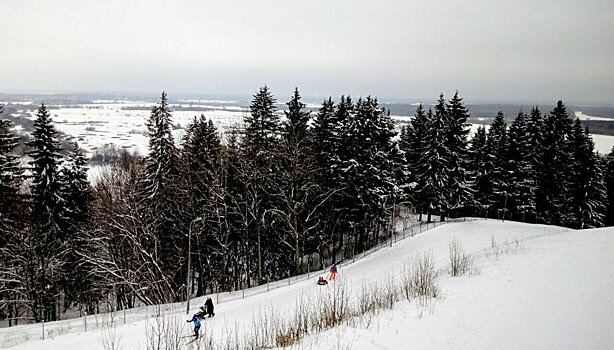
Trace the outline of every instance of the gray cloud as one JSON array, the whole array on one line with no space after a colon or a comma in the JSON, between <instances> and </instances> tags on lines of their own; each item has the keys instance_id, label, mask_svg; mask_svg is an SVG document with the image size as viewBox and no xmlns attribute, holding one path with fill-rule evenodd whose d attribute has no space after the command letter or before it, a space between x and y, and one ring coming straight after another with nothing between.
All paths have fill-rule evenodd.
<instances>
[{"instance_id":1,"label":"gray cloud","mask_svg":"<svg viewBox=\"0 0 614 350\"><path fill-rule=\"evenodd\" d=\"M370 94L393 98L434 97L441 91L449 93L458 88L468 101L549 101L560 98L573 102L611 103L614 89L614 70L611 66L614 55L613 2L609 1L364 1L346 0L274 1L270 0L232 1L68 1L0 0L0 45L3 54L0 63L0 91L101 91L150 92L162 90L203 93L250 94L266 82L282 97L296 85L307 95Z\"/></svg>"}]
</instances>

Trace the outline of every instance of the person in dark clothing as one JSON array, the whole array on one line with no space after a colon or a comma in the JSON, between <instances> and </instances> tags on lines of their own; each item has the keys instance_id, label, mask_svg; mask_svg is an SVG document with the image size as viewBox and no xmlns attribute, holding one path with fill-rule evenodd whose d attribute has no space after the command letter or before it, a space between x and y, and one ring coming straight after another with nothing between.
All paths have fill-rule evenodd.
<instances>
[{"instance_id":1,"label":"person in dark clothing","mask_svg":"<svg viewBox=\"0 0 614 350\"><path fill-rule=\"evenodd\" d=\"M323 276L319 276L317 283L319 285L326 285L329 283L324 278Z\"/></svg>"},{"instance_id":2,"label":"person in dark clothing","mask_svg":"<svg viewBox=\"0 0 614 350\"><path fill-rule=\"evenodd\" d=\"M213 302L211 298L207 298L206 302L205 303L206 313L208 316L209 317L215 316Z\"/></svg>"},{"instance_id":3,"label":"person in dark clothing","mask_svg":"<svg viewBox=\"0 0 614 350\"><path fill-rule=\"evenodd\" d=\"M199 311L196 314L196 315L199 319L203 319L205 317L206 313L205 307L203 306L201 306Z\"/></svg>"}]
</instances>

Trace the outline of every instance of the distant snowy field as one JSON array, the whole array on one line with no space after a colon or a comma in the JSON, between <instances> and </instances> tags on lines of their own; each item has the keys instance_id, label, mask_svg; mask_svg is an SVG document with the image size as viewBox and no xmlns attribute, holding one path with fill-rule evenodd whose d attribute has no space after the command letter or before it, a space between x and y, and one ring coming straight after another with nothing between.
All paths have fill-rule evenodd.
<instances>
[{"instance_id":1,"label":"distant snowy field","mask_svg":"<svg viewBox=\"0 0 614 350\"><path fill-rule=\"evenodd\" d=\"M404 300L397 303L392 310L382 311L365 320L308 336L299 346L303 349L611 349L614 343L614 297L614 275L610 272L614 263L614 228L577 231L559 227L490 220L472 222L448 223L405 239L355 261L339 265L339 285L344 284L353 300L364 285L378 288L386 274L398 277L404 262L426 252L431 252L439 269L443 269L448 261L448 242L455 236L474 257L479 274L454 278L442 273L438 281L446 297L425 309ZM255 317L265 310L273 309L283 315L291 315L298 297L313 299L335 285L317 286L313 272L308 280L305 276L293 279L290 286L283 280L267 293L265 285L249 291L243 300L241 292L221 294L214 318L204 320L203 329L218 343L232 331L247 334L254 327ZM88 317L89 330L85 333L83 318L69 322L63 321L47 324L47 340L41 340L41 324L0 329L0 346L18 343L13 349L102 349L102 328L92 330L94 324L109 320L110 315L98 315L96 322L93 316ZM121 311L113 316L123 349L144 349L146 344L146 328L153 320L151 315L155 308L128 310L125 325ZM190 331L183 304L162 307L169 319L176 319L187 335ZM192 314L204 301L204 297L192 301ZM494 254L493 243L499 247L509 247L498 254ZM185 349L198 349L197 344L192 344Z\"/></svg>"},{"instance_id":2,"label":"distant snowy field","mask_svg":"<svg viewBox=\"0 0 614 350\"><path fill-rule=\"evenodd\" d=\"M74 138L84 150L90 153L106 144L114 144L119 147L146 154L148 142L146 122L150 114L150 109L155 104L138 101L123 101L97 100L90 104L85 104L66 106L58 106L49 110L56 128L60 131ZM181 107L188 110L174 111L172 121L175 127L173 134L178 144L184 135L185 129L192 121L194 117L203 114L209 119L223 132L236 124L241 125L245 114L241 108L234 106L207 105L202 103L200 104L187 103L170 105L172 107ZM206 108L211 109L206 111L189 110L190 107ZM34 119L35 115L31 113L29 118Z\"/></svg>"}]
</instances>

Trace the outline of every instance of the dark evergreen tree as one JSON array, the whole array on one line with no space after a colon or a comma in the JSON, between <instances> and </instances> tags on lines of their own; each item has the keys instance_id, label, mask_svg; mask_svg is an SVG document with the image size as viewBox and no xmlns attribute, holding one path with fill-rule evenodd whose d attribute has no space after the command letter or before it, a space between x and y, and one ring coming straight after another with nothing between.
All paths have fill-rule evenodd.
<instances>
[{"instance_id":1,"label":"dark evergreen tree","mask_svg":"<svg viewBox=\"0 0 614 350\"><path fill-rule=\"evenodd\" d=\"M489 155L487 147L486 127L480 126L477 130L471 141L469 153L471 160L469 170L471 172L473 197L472 207L479 211L479 215L488 215L488 210L490 207L490 203L489 199L492 193L490 165L489 160Z\"/></svg>"},{"instance_id":2,"label":"dark evergreen tree","mask_svg":"<svg viewBox=\"0 0 614 350\"><path fill-rule=\"evenodd\" d=\"M248 196L247 207L250 214L250 220L249 231L255 245L256 261L256 274L258 283L265 282L264 276L274 276L282 273L284 267L280 260L283 255L283 251L279 245L279 241L274 239L276 233L274 229L280 223L275 220L266 220L265 215L275 209L275 193L279 188L277 175L280 164L280 159L279 155L281 126L280 117L277 113L276 102L267 86L263 86L253 98L250 108L250 114L245 117L246 127L244 137L242 141L243 157L247 163L244 174Z\"/></svg>"},{"instance_id":3,"label":"dark evergreen tree","mask_svg":"<svg viewBox=\"0 0 614 350\"><path fill-rule=\"evenodd\" d=\"M446 137L445 122L444 115L440 112L433 113L430 108L426 116L427 123L424 144L424 149L417 163L416 170L417 177L416 179L417 185L414 191L416 197L419 198L424 211L428 214L427 222L431 222L431 214L438 214L447 210L447 199L448 199L446 186L450 183L449 176L448 158L449 154L445 143Z\"/></svg>"},{"instance_id":4,"label":"dark evergreen tree","mask_svg":"<svg viewBox=\"0 0 614 350\"><path fill-rule=\"evenodd\" d=\"M182 219L182 206L183 197L178 195L178 151L175 145L172 133L172 120L171 109L168 103L167 94L163 91L159 103L152 108L147 124L149 139L149 153L145 160L145 165L140 185L142 212L137 213L146 217L138 219L147 221L148 226L141 229L148 229L152 237L148 240L142 242L144 246L156 260L160 280L153 282L157 284L155 288L157 295L151 296L159 303L172 300L178 300L183 296L175 292L185 284L185 269L176 269L186 261L187 240L184 233L188 231L187 224Z\"/></svg>"},{"instance_id":5,"label":"dark evergreen tree","mask_svg":"<svg viewBox=\"0 0 614 350\"><path fill-rule=\"evenodd\" d=\"M171 109L168 104L167 95L163 92L159 103L153 107L149 118L146 124L149 136L149 154L146 160L145 172L142 186L144 198L156 202L160 200L160 197L169 187L175 166L177 151L174 142L172 131Z\"/></svg>"},{"instance_id":6,"label":"dark evergreen tree","mask_svg":"<svg viewBox=\"0 0 614 350\"><path fill-rule=\"evenodd\" d=\"M420 221L422 218L422 213L425 212L423 203L423 199L417 195L420 193L412 190L417 183L417 179L421 176L418 174L419 168L419 162L421 155L425 148L426 131L428 120L422 104L419 104L412 119L409 124L404 127L400 140L400 147L405 152L407 165L409 174L407 180L405 195L410 199L416 209L420 214Z\"/></svg>"},{"instance_id":7,"label":"dark evergreen tree","mask_svg":"<svg viewBox=\"0 0 614 350\"><path fill-rule=\"evenodd\" d=\"M182 184L178 194L184 197L182 212L182 221L190 224L198 217L202 218L199 222L191 225L193 229L192 248L192 268L198 272L192 275L197 277L197 285L196 296L204 295L207 286L211 288L215 282L226 283L229 227L222 218L227 218L225 173L222 165L223 161L223 148L217 130L212 121L202 115L198 118L194 117L193 121L187 128L182 144L183 148L181 154Z\"/></svg>"},{"instance_id":8,"label":"dark evergreen tree","mask_svg":"<svg viewBox=\"0 0 614 350\"><path fill-rule=\"evenodd\" d=\"M311 118L310 112L305 110L305 104L301 102L301 97L297 88L288 104L288 111L284 111L286 118L282 124L283 138L281 148L281 165L279 198L280 208L278 214L284 226L286 244L293 247L291 259L287 262L292 264L293 269L297 274L302 272L303 257L306 253L306 245L318 241L314 236L317 226L314 215L314 210L326 200L327 194L318 187L318 167L315 155L314 143L308 125ZM322 138L322 142L327 142L326 138ZM328 120L321 120L325 125Z\"/></svg>"},{"instance_id":9,"label":"dark evergreen tree","mask_svg":"<svg viewBox=\"0 0 614 350\"><path fill-rule=\"evenodd\" d=\"M379 232L381 229L388 234L387 220L388 216L387 208L392 206L399 192L400 180L397 175L404 172L400 167L404 164L404 154L392 140L396 135L393 122L387 113L378 105L377 100L369 97L358 101L354 108L354 114L346 127L348 140L347 152L342 160L342 167L344 174L344 180L348 185L347 191L348 197L355 201L349 216L351 225L357 228L357 235L354 239L359 250L365 249L377 242ZM369 230L374 230L374 236L375 242L370 242Z\"/></svg>"},{"instance_id":10,"label":"dark evergreen tree","mask_svg":"<svg viewBox=\"0 0 614 350\"><path fill-rule=\"evenodd\" d=\"M604 181L601 158L594 150L594 145L587 130L583 130L580 119L576 119L572 129L571 145L573 158L572 165L570 171L569 193L566 203L566 212L565 210L566 225L578 229L600 227L604 225L605 210L607 201L607 191Z\"/></svg>"},{"instance_id":11,"label":"dark evergreen tree","mask_svg":"<svg viewBox=\"0 0 614 350\"><path fill-rule=\"evenodd\" d=\"M607 199L606 212L606 220L605 222L608 227L614 225L614 146L606 157L604 162L605 162L604 180L606 188Z\"/></svg>"},{"instance_id":12,"label":"dark evergreen tree","mask_svg":"<svg viewBox=\"0 0 614 350\"><path fill-rule=\"evenodd\" d=\"M19 164L19 159L13 152L18 143L17 137L10 130L12 124L9 120L1 119L3 108L0 104L0 273L3 277L0 280L0 318L6 317L11 327L15 321L11 319L18 316L17 306L23 297L22 292L23 290L12 274L17 273L15 251L8 248L21 240L24 225L28 215L23 213L26 208L20 196L20 187L23 181L23 172Z\"/></svg>"},{"instance_id":13,"label":"dark evergreen tree","mask_svg":"<svg viewBox=\"0 0 614 350\"><path fill-rule=\"evenodd\" d=\"M327 221L329 229L328 235L321 238L321 242L333 243L332 253L335 260L340 249L345 248L344 257L351 253L349 249L355 250L355 244L350 247L345 238L351 235L356 236L357 229L353 224L351 216L357 209L357 204L350 190L352 186L346 175L345 165L352 157L350 150L349 126L352 121L355 106L350 96L342 96L337 104L334 112L329 119L330 131L328 144L330 157L326 162L327 165L323 168L322 174L326 190L335 190L330 201L331 209L327 214Z\"/></svg>"},{"instance_id":14,"label":"dark evergreen tree","mask_svg":"<svg viewBox=\"0 0 614 350\"><path fill-rule=\"evenodd\" d=\"M446 143L449 150L450 167L450 182L447 189L449 190L448 209L454 211L456 214L467 205L472 202L472 192L470 186L472 180L468 176L469 161L468 146L468 137L470 130L467 120L470 115L468 110L459 96L457 91L453 97L446 106ZM438 109L444 96L441 95L437 107Z\"/></svg>"},{"instance_id":15,"label":"dark evergreen tree","mask_svg":"<svg viewBox=\"0 0 614 350\"><path fill-rule=\"evenodd\" d=\"M508 217L508 202L510 195L511 175L508 152L509 152L509 141L506 122L503 113L499 112L493 121L488 133L487 144L488 158L486 168L490 175L490 184L492 188L492 192L489 199L491 206L496 211L498 216L503 218Z\"/></svg>"},{"instance_id":16,"label":"dark evergreen tree","mask_svg":"<svg viewBox=\"0 0 614 350\"><path fill-rule=\"evenodd\" d=\"M17 208L18 195L19 189L23 180L23 171L20 166L18 156L13 153L18 144L18 138L10 130L12 123L8 120L0 119L0 223L11 218L11 212ZM2 113L3 108L0 104L0 117Z\"/></svg>"},{"instance_id":17,"label":"dark evergreen tree","mask_svg":"<svg viewBox=\"0 0 614 350\"><path fill-rule=\"evenodd\" d=\"M91 190L87 172L87 161L84 151L75 143L70 151L61 171L63 186L62 191L64 199L64 204L62 214L62 224L66 239L64 243L64 285L66 296L64 301L66 306L72 302L88 305L99 298L92 293L93 282L88 271L89 267L78 254L86 244L80 234L84 224L88 218L89 208L89 203L91 199Z\"/></svg>"},{"instance_id":18,"label":"dark evergreen tree","mask_svg":"<svg viewBox=\"0 0 614 350\"><path fill-rule=\"evenodd\" d=\"M32 276L33 279L29 297L32 302L32 312L37 320L57 320L57 304L61 288L59 284L61 278L62 266L60 258L61 249L66 238L62 228L62 213L64 204L62 180L60 174L60 166L62 158L60 145L49 113L45 105L41 104L37 112L32 135L32 141L28 142L31 149L28 153L32 159L30 162L32 175L32 201L33 227L32 234L36 236L30 238L35 241L33 248L37 255L36 268L37 273Z\"/></svg>"},{"instance_id":19,"label":"dark evergreen tree","mask_svg":"<svg viewBox=\"0 0 614 350\"><path fill-rule=\"evenodd\" d=\"M532 157L534 153L531 137L529 130L529 120L527 115L523 112L519 112L509 129L509 147L508 158L510 169L510 190L508 199L510 212L512 217L524 221L534 216L535 206L536 177L533 167L533 161Z\"/></svg>"},{"instance_id":20,"label":"dark evergreen tree","mask_svg":"<svg viewBox=\"0 0 614 350\"><path fill-rule=\"evenodd\" d=\"M539 221L549 224L561 225L565 223L565 208L570 179L570 171L572 163L571 144L572 121L568 114L565 106L562 101L558 101L557 105L550 113L544 124L543 140L542 145L543 149L538 170L539 175L536 202L536 210Z\"/></svg>"}]
</instances>

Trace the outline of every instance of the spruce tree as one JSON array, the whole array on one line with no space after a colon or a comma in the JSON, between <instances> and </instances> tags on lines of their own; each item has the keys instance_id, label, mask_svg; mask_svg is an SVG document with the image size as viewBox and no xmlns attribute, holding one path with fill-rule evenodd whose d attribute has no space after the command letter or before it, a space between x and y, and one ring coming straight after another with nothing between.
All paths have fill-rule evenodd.
<instances>
[{"instance_id":1,"label":"spruce tree","mask_svg":"<svg viewBox=\"0 0 614 350\"><path fill-rule=\"evenodd\" d=\"M614 146L606 157L604 161L604 183L605 181L607 199L605 224L608 226L614 225Z\"/></svg>"},{"instance_id":2,"label":"spruce tree","mask_svg":"<svg viewBox=\"0 0 614 350\"><path fill-rule=\"evenodd\" d=\"M556 106L545 120L542 145L543 149L540 159L538 173L542 174L538 178L538 186L536 200L536 209L539 221L549 224L562 225L565 221L565 209L570 179L570 172L572 164L571 144L572 122L562 101L558 101Z\"/></svg>"},{"instance_id":3,"label":"spruce tree","mask_svg":"<svg viewBox=\"0 0 614 350\"><path fill-rule=\"evenodd\" d=\"M472 201L472 192L469 185L472 179L468 178L469 157L468 152L468 137L470 130L467 120L470 115L468 110L456 91L455 96L446 104L446 143L449 149L450 169L450 182L448 186L449 196L448 205L450 210L457 212L463 208ZM439 99L444 99L442 94Z\"/></svg>"},{"instance_id":4,"label":"spruce tree","mask_svg":"<svg viewBox=\"0 0 614 350\"><path fill-rule=\"evenodd\" d=\"M601 157L594 150L594 145L587 130L583 130L581 122L577 117L572 129L571 145L573 158L570 171L569 194L566 201L565 220L566 225L578 229L599 227L603 226L604 222L605 212L607 197L606 187L604 182Z\"/></svg>"},{"instance_id":5,"label":"spruce tree","mask_svg":"<svg viewBox=\"0 0 614 350\"><path fill-rule=\"evenodd\" d=\"M13 152L18 143L18 139L10 130L12 123L8 120L0 119L0 222L11 217L11 212L16 209L18 200L17 196L23 179L23 172L19 164L19 158ZM0 115L1 117L3 108L0 104Z\"/></svg>"},{"instance_id":6,"label":"spruce tree","mask_svg":"<svg viewBox=\"0 0 614 350\"><path fill-rule=\"evenodd\" d=\"M313 126L313 141L317 159L323 183L328 179L330 180L331 168L331 161L335 152L333 140L334 136L334 123L335 105L330 96L328 99L323 101L314 121Z\"/></svg>"},{"instance_id":7,"label":"spruce tree","mask_svg":"<svg viewBox=\"0 0 614 350\"><path fill-rule=\"evenodd\" d=\"M534 151L531 144L532 142L529 130L529 120L527 115L521 111L511 125L509 129L509 147L508 158L510 169L510 195L508 208L510 208L511 215L524 221L533 215L535 210L535 202L536 178L534 173L532 156Z\"/></svg>"},{"instance_id":8,"label":"spruce tree","mask_svg":"<svg viewBox=\"0 0 614 350\"><path fill-rule=\"evenodd\" d=\"M223 165L223 147L219 138L218 132L212 121L203 116L194 117L193 121L187 128L183 139L180 164L182 171L180 177L180 189L176 195L184 197L181 213L181 221L185 223L185 231L193 227L192 246L192 267L197 273L197 296L203 295L207 282L221 281L225 284L228 249L229 227L221 217L227 218L227 212L225 204L226 191ZM203 218L198 224L190 225L197 217Z\"/></svg>"},{"instance_id":9,"label":"spruce tree","mask_svg":"<svg viewBox=\"0 0 614 350\"><path fill-rule=\"evenodd\" d=\"M419 198L422 205L427 214L427 222L431 222L431 214L439 214L447 209L447 190L446 186L450 183L449 177L448 156L448 151L445 144L446 137L444 116L440 112L434 113L430 108L426 116L427 123L424 141L424 148L416 165L417 183L414 191L415 195Z\"/></svg>"},{"instance_id":10,"label":"spruce tree","mask_svg":"<svg viewBox=\"0 0 614 350\"><path fill-rule=\"evenodd\" d=\"M509 142L507 127L503 113L500 111L494 119L488 132L487 143L488 158L486 167L490 173L490 180L492 188L492 192L489 199L491 205L502 218L509 217L508 212L508 201L510 198L511 177L510 170L510 165L508 160Z\"/></svg>"},{"instance_id":11,"label":"spruce tree","mask_svg":"<svg viewBox=\"0 0 614 350\"><path fill-rule=\"evenodd\" d=\"M183 198L177 194L178 158L178 151L174 143L172 132L172 120L171 109L168 103L167 94L163 91L159 103L153 106L146 125L148 129L149 139L149 153L145 160L143 177L140 183L140 193L142 210L139 214L145 216L141 219L149 225L145 228L152 237L142 242L144 247L156 260L158 273L164 276L164 280L154 281L159 292L156 297L159 302L167 301L185 282L185 269L177 269L186 259L187 242L184 235L187 230L181 217L183 205L179 204Z\"/></svg>"},{"instance_id":12,"label":"spruce tree","mask_svg":"<svg viewBox=\"0 0 614 350\"><path fill-rule=\"evenodd\" d=\"M151 113L146 125L148 129L149 139L149 154L146 159L145 172L143 182L143 194L145 199L149 200L158 201L160 197L168 188L172 181L171 179L174 172L177 152L172 133L172 119L170 106L168 105L167 94L163 91L159 103L152 108Z\"/></svg>"},{"instance_id":13,"label":"spruce tree","mask_svg":"<svg viewBox=\"0 0 614 350\"><path fill-rule=\"evenodd\" d=\"M489 160L488 155L486 129L484 126L480 126L477 130L471 141L469 152L471 161L469 167L470 175L473 180L471 184L473 193L473 199L472 206L478 210L479 210L480 214L488 215L488 210L490 206L489 198L490 198L492 192L490 167L488 169Z\"/></svg>"},{"instance_id":14,"label":"spruce tree","mask_svg":"<svg viewBox=\"0 0 614 350\"><path fill-rule=\"evenodd\" d=\"M343 158L342 167L344 174L344 182L351 185L346 192L355 203L349 216L351 224L358 228L356 240L359 249L364 249L371 245L368 240L368 230L372 228L381 228L386 226L388 214L387 207L392 206L399 192L401 179L397 175L404 173L404 154L393 139L396 135L393 122L389 116L378 104L377 100L369 97L358 101L354 108L354 113L347 127L348 144L346 158Z\"/></svg>"},{"instance_id":15,"label":"spruce tree","mask_svg":"<svg viewBox=\"0 0 614 350\"><path fill-rule=\"evenodd\" d=\"M61 248L66 238L62 229L62 211L64 203L62 179L60 175L60 166L62 158L56 130L53 125L50 115L45 105L41 104L36 114L32 139L28 144L31 149L28 153L32 159L30 162L32 175L32 200L33 230L35 245L34 249L38 254L36 274L34 278L33 293L33 313L36 319L56 320L57 316L56 302L61 288L60 284L62 267L60 261ZM43 308L42 315L38 308Z\"/></svg>"},{"instance_id":16,"label":"spruce tree","mask_svg":"<svg viewBox=\"0 0 614 350\"><path fill-rule=\"evenodd\" d=\"M276 101L266 85L254 95L250 108L250 114L245 117L246 128L242 143L243 157L248 164L246 168L245 180L247 188L248 206L251 224L249 229L255 242L255 251L258 283L263 283L265 275L272 276L278 274L283 269L283 265L278 263L280 258L278 242L274 241L274 227L278 225L278 221L270 220L265 220L265 215L275 208L275 197L279 190L277 174L279 167L279 159L281 124L277 109L275 105Z\"/></svg>"},{"instance_id":17,"label":"spruce tree","mask_svg":"<svg viewBox=\"0 0 614 350\"><path fill-rule=\"evenodd\" d=\"M57 132L52 123L51 117L45 105L42 103L37 112L32 135L32 140L27 144L31 149L28 153L32 159L29 163L31 165L32 179L33 210L36 220L39 225L47 230L57 226L59 222L63 204L62 193L62 186L60 174L60 165L62 161L61 148L58 139Z\"/></svg>"},{"instance_id":18,"label":"spruce tree","mask_svg":"<svg viewBox=\"0 0 614 350\"><path fill-rule=\"evenodd\" d=\"M312 207L316 205L317 189L317 165L314 154L313 143L308 125L311 118L310 112L305 110L305 105L301 100L300 92L296 88L293 95L287 104L288 110L284 112L286 117L282 124L283 138L281 148L281 167L280 182L281 188L279 197L281 206L280 218L285 225L284 230L287 234L286 242L293 247L291 260L296 273L302 273L302 258L305 254L306 243L314 240L311 236L314 232L314 222L311 215Z\"/></svg>"},{"instance_id":19,"label":"spruce tree","mask_svg":"<svg viewBox=\"0 0 614 350\"><path fill-rule=\"evenodd\" d=\"M92 291L93 282L90 277L87 264L77 253L82 251L86 244L80 234L89 213L89 203L91 199L91 190L87 174L87 161L84 151L75 143L70 151L61 171L63 182L62 192L64 197L64 204L62 214L62 223L66 238L64 245L65 249L64 262L65 289L66 293L65 304L76 302L86 305L91 304L93 298Z\"/></svg>"},{"instance_id":20,"label":"spruce tree","mask_svg":"<svg viewBox=\"0 0 614 350\"><path fill-rule=\"evenodd\" d=\"M420 214L420 221L421 216L424 211L423 199L419 197L419 192L409 189L415 186L417 180L420 176L419 172L419 162L421 155L425 148L425 143L428 120L422 104L418 104L414 116L405 128L405 135L401 134L401 149L405 152L407 165L409 173L407 180L409 186L406 186L406 195L410 197L414 206Z\"/></svg>"}]
</instances>

